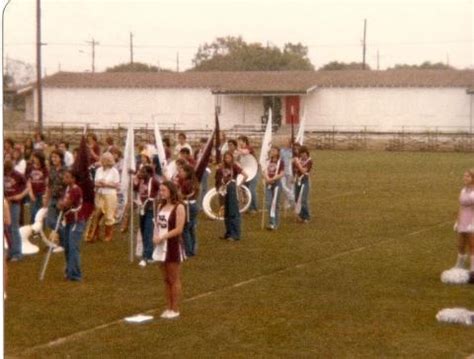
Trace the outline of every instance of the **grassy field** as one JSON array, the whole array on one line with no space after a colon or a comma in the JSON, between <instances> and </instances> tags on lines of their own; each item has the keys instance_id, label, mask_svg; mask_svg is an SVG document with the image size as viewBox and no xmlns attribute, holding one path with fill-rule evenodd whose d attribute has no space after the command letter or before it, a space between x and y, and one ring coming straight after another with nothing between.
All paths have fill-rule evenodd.
<instances>
[{"instance_id":1,"label":"grassy field","mask_svg":"<svg viewBox=\"0 0 474 359\"><path fill-rule=\"evenodd\" d=\"M474 167L473 154L437 153L340 152L326 151L312 154L316 169L312 174L311 206L313 218L308 225L299 225L289 213L277 232L260 231L260 215L244 215L243 241L235 244L217 239L223 230L222 224L199 218L199 255L185 263L183 270L184 296L179 321L165 321L158 318L165 306L160 273L157 266L142 268L128 262L127 242L118 236L114 242L83 245L84 283L67 283L62 280L63 258L59 253L53 257L44 283L37 279L43 256L35 256L9 266L10 277L5 322L5 352L10 357L84 358L149 357L213 358L218 357L404 358L462 358L474 353L474 328L436 323L435 315L439 310L448 307L466 307L474 310L474 286L446 286L439 281L440 272L455 264L455 235L452 230L464 168ZM120 319L138 313L151 313L156 319L143 325L128 325Z\"/></svg>"}]
</instances>

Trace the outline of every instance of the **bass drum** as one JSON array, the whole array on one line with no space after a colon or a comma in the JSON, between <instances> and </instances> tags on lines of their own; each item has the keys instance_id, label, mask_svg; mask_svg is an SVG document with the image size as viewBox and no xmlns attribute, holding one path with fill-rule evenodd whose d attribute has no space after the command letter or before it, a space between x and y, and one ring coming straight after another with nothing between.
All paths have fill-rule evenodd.
<instances>
[{"instance_id":1,"label":"bass drum","mask_svg":"<svg viewBox=\"0 0 474 359\"><path fill-rule=\"evenodd\" d=\"M246 182L248 182L252 180L257 174L258 170L258 163L254 156L249 154L247 155L241 155L238 162L247 175L248 176L246 180ZM237 184L237 185L241 185L243 180L243 176L242 175L238 175L236 180Z\"/></svg>"},{"instance_id":2,"label":"bass drum","mask_svg":"<svg viewBox=\"0 0 474 359\"><path fill-rule=\"evenodd\" d=\"M203 209L206 215L210 218L214 220L224 220L224 207L223 198L216 190L216 188L211 188L206 194L203 199ZM239 201L239 209L240 213L245 212L249 208L251 200L251 194L249 189L245 186L237 186L238 195Z\"/></svg>"}]
</instances>

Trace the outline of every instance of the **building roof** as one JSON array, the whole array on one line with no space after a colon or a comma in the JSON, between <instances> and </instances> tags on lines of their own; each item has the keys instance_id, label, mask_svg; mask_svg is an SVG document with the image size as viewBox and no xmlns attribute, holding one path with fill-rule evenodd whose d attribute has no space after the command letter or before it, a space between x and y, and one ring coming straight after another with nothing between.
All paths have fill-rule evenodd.
<instances>
[{"instance_id":1,"label":"building roof","mask_svg":"<svg viewBox=\"0 0 474 359\"><path fill-rule=\"evenodd\" d=\"M47 77L43 81L43 86L51 88L201 88L210 89L213 93L228 94L304 94L315 88L342 87L447 87L474 88L474 70L393 70L381 71L341 70L339 71L292 71L270 72L184 72L180 73L168 72L123 73L119 72L87 73L60 72Z\"/></svg>"}]
</instances>

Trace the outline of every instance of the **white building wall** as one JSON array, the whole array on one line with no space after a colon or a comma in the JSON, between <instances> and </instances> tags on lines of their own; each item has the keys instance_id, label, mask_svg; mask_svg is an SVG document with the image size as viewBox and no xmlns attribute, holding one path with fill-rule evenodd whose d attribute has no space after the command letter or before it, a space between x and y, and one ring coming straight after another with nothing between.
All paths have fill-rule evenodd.
<instances>
[{"instance_id":1,"label":"white building wall","mask_svg":"<svg viewBox=\"0 0 474 359\"><path fill-rule=\"evenodd\" d=\"M153 123L153 118L157 119L160 126L169 127L177 125L181 128L190 128L197 129L214 128L214 97L209 90L205 89L75 89L45 88L43 98L44 124L60 123L69 124L88 123L95 127L115 126L119 123L126 124L132 119L137 126Z\"/></svg>"},{"instance_id":2,"label":"white building wall","mask_svg":"<svg viewBox=\"0 0 474 359\"><path fill-rule=\"evenodd\" d=\"M322 128L336 126L336 129L359 130L365 125L368 130L381 131L400 131L403 125L407 131L422 131L433 130L437 128L441 131L469 131L470 119L470 97L466 93L466 88L325 88L314 91L306 97L307 124L316 128Z\"/></svg>"},{"instance_id":3,"label":"white building wall","mask_svg":"<svg viewBox=\"0 0 474 359\"><path fill-rule=\"evenodd\" d=\"M230 128L236 125L249 125L260 124L264 109L263 106L263 96L221 96L221 110L220 123L223 128Z\"/></svg>"}]
</instances>

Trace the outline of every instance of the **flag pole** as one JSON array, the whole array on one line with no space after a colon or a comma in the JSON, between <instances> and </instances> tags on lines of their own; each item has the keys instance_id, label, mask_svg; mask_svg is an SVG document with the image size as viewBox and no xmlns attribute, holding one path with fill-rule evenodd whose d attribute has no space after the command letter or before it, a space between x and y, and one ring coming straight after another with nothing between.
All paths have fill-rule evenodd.
<instances>
[{"instance_id":1,"label":"flag pole","mask_svg":"<svg viewBox=\"0 0 474 359\"><path fill-rule=\"evenodd\" d=\"M132 174L129 174L130 178L130 193L129 197L130 205L130 259L130 263L133 263L134 258L133 249L133 243L134 225L133 206L134 208L133 197L133 179Z\"/></svg>"},{"instance_id":2,"label":"flag pole","mask_svg":"<svg viewBox=\"0 0 474 359\"><path fill-rule=\"evenodd\" d=\"M262 210L261 227L262 231L264 228L264 227L266 207L265 205L266 199L265 179L263 179L263 194L262 199L263 197Z\"/></svg>"}]
</instances>

